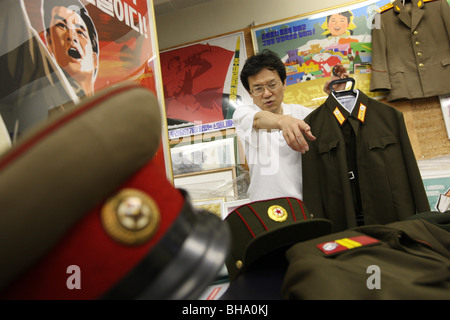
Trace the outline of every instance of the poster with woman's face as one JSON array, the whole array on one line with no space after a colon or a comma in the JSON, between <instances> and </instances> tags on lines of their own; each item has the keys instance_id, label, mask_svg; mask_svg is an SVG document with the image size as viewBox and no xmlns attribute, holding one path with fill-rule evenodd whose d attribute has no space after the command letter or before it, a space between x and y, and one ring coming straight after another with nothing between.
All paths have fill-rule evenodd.
<instances>
[{"instance_id":1,"label":"poster with woman's face","mask_svg":"<svg viewBox=\"0 0 450 320\"><path fill-rule=\"evenodd\" d=\"M370 97L378 94L369 92L371 61L371 29L377 27L377 9L389 2L389 0L372 0L349 6L334 8L305 16L297 19L287 20L285 22L253 28L252 33L257 52L266 49L270 49L279 55L286 66L287 74L285 96L285 103L296 103L306 106L315 107L324 102L327 96L323 90L323 86L332 74L332 68L337 64L343 65L351 76L356 80L356 87L366 92Z\"/></svg>"}]
</instances>

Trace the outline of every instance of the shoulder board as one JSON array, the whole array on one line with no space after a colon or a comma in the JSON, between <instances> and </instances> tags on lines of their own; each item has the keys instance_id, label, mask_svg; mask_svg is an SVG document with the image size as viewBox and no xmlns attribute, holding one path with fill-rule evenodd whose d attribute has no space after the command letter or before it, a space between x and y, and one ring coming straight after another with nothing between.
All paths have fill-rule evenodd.
<instances>
[{"instance_id":1,"label":"shoulder board","mask_svg":"<svg viewBox=\"0 0 450 320\"><path fill-rule=\"evenodd\" d=\"M318 249L327 255L334 255L341 252L353 249L360 247L377 245L382 244L380 240L371 237L369 236L364 235L348 238L344 238L315 245Z\"/></svg>"},{"instance_id":2,"label":"shoulder board","mask_svg":"<svg viewBox=\"0 0 450 320\"><path fill-rule=\"evenodd\" d=\"M377 10L378 13L382 13L392 8L393 8L393 3L389 3L381 7Z\"/></svg>"},{"instance_id":3,"label":"shoulder board","mask_svg":"<svg viewBox=\"0 0 450 320\"><path fill-rule=\"evenodd\" d=\"M424 3L429 2L435 1L437 0L422 0Z\"/></svg>"}]
</instances>

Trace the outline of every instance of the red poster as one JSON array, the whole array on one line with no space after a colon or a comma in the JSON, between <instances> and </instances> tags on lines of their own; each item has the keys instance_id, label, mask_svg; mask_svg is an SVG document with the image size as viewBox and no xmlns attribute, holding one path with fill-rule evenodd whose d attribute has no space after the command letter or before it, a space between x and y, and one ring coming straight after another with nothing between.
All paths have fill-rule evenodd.
<instances>
[{"instance_id":1,"label":"red poster","mask_svg":"<svg viewBox=\"0 0 450 320\"><path fill-rule=\"evenodd\" d=\"M237 105L243 102L242 95L247 95L239 80L239 74L246 59L246 54L243 33L237 33L161 52L161 67L164 86L164 91L166 114L169 126L185 123L210 123L230 119Z\"/></svg>"},{"instance_id":2,"label":"red poster","mask_svg":"<svg viewBox=\"0 0 450 320\"><path fill-rule=\"evenodd\" d=\"M149 13L147 1L125 0L62 0L57 2L75 5L81 2L89 16L97 33L98 51L98 74L95 79L94 90L98 90L106 86L126 80L137 80L145 83L152 91L156 92L151 60L155 50L152 46L151 36L154 36L150 27L153 17ZM45 12L47 4L53 0L24 0L31 26L36 30L44 43L48 46L44 31Z\"/></svg>"},{"instance_id":3,"label":"red poster","mask_svg":"<svg viewBox=\"0 0 450 320\"><path fill-rule=\"evenodd\" d=\"M162 82L155 79L159 74L159 60L151 1L138 0L5 0L0 2L0 24L2 28L1 41L0 63L2 82L0 89L0 116L12 140L38 123L46 120L51 113L71 103L78 103L85 97L93 95L103 88L125 81L136 81L153 92L162 100L162 85L159 91L158 86ZM164 164L163 151L157 153Z\"/></svg>"},{"instance_id":4,"label":"red poster","mask_svg":"<svg viewBox=\"0 0 450 320\"><path fill-rule=\"evenodd\" d=\"M168 54L162 55L161 60L164 77L164 85L166 101L166 114L168 118L186 120L192 122L198 121L209 122L219 121L224 119L222 107L223 80L225 77L230 63L234 56L234 52L215 46L211 46L207 44L198 44L179 50L173 51Z\"/></svg>"}]
</instances>

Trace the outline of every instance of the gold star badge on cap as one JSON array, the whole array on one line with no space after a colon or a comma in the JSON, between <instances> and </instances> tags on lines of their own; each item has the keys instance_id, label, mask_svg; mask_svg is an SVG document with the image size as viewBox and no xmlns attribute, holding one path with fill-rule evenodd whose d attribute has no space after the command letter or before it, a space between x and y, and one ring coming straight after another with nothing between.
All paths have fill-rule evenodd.
<instances>
[{"instance_id":1,"label":"gold star badge on cap","mask_svg":"<svg viewBox=\"0 0 450 320\"><path fill-rule=\"evenodd\" d=\"M287 211L282 207L278 205L273 205L269 207L268 212L268 216L273 220L278 222L282 222L286 220L288 216Z\"/></svg>"},{"instance_id":2,"label":"gold star badge on cap","mask_svg":"<svg viewBox=\"0 0 450 320\"><path fill-rule=\"evenodd\" d=\"M160 215L159 209L155 201L146 194L138 190L132 189L124 189L117 194L106 201L101 210L101 217L103 226L106 232L115 240L123 244L130 245L137 245L143 243L151 238L159 227Z\"/></svg>"}]
</instances>

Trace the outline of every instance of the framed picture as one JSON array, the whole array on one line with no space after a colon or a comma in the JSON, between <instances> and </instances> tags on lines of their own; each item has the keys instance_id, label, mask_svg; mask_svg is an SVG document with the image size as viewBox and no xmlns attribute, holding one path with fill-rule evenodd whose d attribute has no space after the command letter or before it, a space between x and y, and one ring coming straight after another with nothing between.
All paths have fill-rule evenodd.
<instances>
[{"instance_id":1,"label":"framed picture","mask_svg":"<svg viewBox=\"0 0 450 320\"><path fill-rule=\"evenodd\" d=\"M424 170L421 167L421 173L425 189L429 203L431 211L444 212L450 210L450 170L447 165L447 168L438 171ZM448 160L448 156L446 159Z\"/></svg>"},{"instance_id":2,"label":"framed picture","mask_svg":"<svg viewBox=\"0 0 450 320\"><path fill-rule=\"evenodd\" d=\"M317 107L325 101L328 95L323 92L323 87L327 79L331 76L332 68L338 63L342 64L356 81L356 87L371 96L383 96L384 92L374 93L369 91L371 63L371 30L377 26L377 9L390 2L388 0L369 0L347 5L336 6L320 11L304 14L294 18L262 25L252 28L252 37L255 53L268 48L279 55L286 67L287 75L287 85L284 102L304 105L310 107ZM342 24L339 28L332 28L333 23Z\"/></svg>"},{"instance_id":3,"label":"framed picture","mask_svg":"<svg viewBox=\"0 0 450 320\"><path fill-rule=\"evenodd\" d=\"M429 202L431 211L444 212L450 210L450 172L447 172L447 174L435 175L427 175L423 176L424 185Z\"/></svg>"},{"instance_id":4,"label":"framed picture","mask_svg":"<svg viewBox=\"0 0 450 320\"><path fill-rule=\"evenodd\" d=\"M192 203L195 208L203 209L215 214L216 215L223 220L226 216L225 211L225 199L223 198L215 198L213 199L197 200L193 200Z\"/></svg>"},{"instance_id":5,"label":"framed picture","mask_svg":"<svg viewBox=\"0 0 450 320\"><path fill-rule=\"evenodd\" d=\"M422 159L418 160L418 164L430 206L431 211L445 212L445 211L450 210L450 155L446 155L430 159Z\"/></svg>"},{"instance_id":6,"label":"framed picture","mask_svg":"<svg viewBox=\"0 0 450 320\"><path fill-rule=\"evenodd\" d=\"M188 144L171 148L171 155L173 171L174 175L225 168L236 166L236 136L232 137L205 142L201 141L192 144Z\"/></svg>"},{"instance_id":7,"label":"framed picture","mask_svg":"<svg viewBox=\"0 0 450 320\"><path fill-rule=\"evenodd\" d=\"M187 191L192 200L198 200L222 197L227 201L233 200L238 196L238 192L236 182L236 167L227 167L229 168L224 168L177 175L174 175L174 184L176 188L180 188Z\"/></svg>"},{"instance_id":8,"label":"framed picture","mask_svg":"<svg viewBox=\"0 0 450 320\"><path fill-rule=\"evenodd\" d=\"M249 98L239 79L239 74L247 55L245 45L244 32L238 32L162 51L160 55L163 81L167 121L169 126L187 123L211 123L231 119L236 106L241 103L242 98Z\"/></svg>"}]
</instances>

